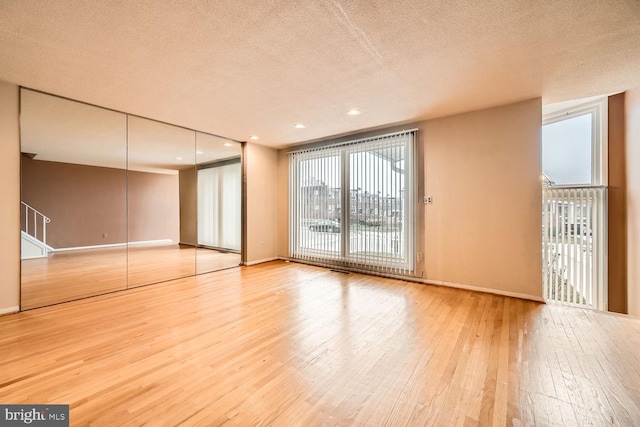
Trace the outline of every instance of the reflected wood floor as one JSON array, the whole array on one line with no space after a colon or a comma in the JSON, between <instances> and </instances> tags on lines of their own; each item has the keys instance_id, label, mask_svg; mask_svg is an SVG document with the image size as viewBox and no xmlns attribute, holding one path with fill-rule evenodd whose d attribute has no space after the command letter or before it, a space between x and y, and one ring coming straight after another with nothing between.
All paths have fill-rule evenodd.
<instances>
[{"instance_id":1,"label":"reflected wood floor","mask_svg":"<svg viewBox=\"0 0 640 427\"><path fill-rule=\"evenodd\" d=\"M192 275L238 266L240 262L240 255L238 254L174 244L146 244L127 247L102 248L52 253L46 258L22 260L21 299L21 306L23 310L40 307L87 297Z\"/></svg>"},{"instance_id":2,"label":"reflected wood floor","mask_svg":"<svg viewBox=\"0 0 640 427\"><path fill-rule=\"evenodd\" d=\"M321 268L291 263L276 262L233 269L95 297L0 318L0 403L70 403L72 425L136 426L141 425L276 425L455 426L640 425L640 319L493 295L353 274L344 275Z\"/></svg>"}]
</instances>

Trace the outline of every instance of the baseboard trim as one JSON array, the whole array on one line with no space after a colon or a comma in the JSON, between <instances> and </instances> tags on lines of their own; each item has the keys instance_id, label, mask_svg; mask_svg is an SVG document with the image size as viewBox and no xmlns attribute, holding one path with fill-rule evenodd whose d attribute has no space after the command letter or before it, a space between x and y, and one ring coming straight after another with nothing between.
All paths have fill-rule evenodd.
<instances>
[{"instance_id":1,"label":"baseboard trim","mask_svg":"<svg viewBox=\"0 0 640 427\"><path fill-rule=\"evenodd\" d=\"M107 248L122 247L129 245L153 244L166 243L171 243L174 241L170 239L159 239L161 240L138 241L134 242L122 243L111 244L99 245L86 246L54 249L50 252L62 252L82 250Z\"/></svg>"},{"instance_id":2,"label":"baseboard trim","mask_svg":"<svg viewBox=\"0 0 640 427\"><path fill-rule=\"evenodd\" d=\"M543 298L531 295L475 286L443 281L425 279L417 277L397 275L354 268L350 268L342 266L338 267L327 264L314 262L310 262L284 257L278 257L282 260L317 266L325 268L335 268L356 273L407 281L424 284L454 288L478 292L487 293L537 302L546 303Z\"/></svg>"},{"instance_id":3,"label":"baseboard trim","mask_svg":"<svg viewBox=\"0 0 640 427\"><path fill-rule=\"evenodd\" d=\"M246 266L252 266L258 264L269 262L281 259L280 257L269 257L271 258L266 258L264 259L246 262L243 264Z\"/></svg>"},{"instance_id":4,"label":"baseboard trim","mask_svg":"<svg viewBox=\"0 0 640 427\"><path fill-rule=\"evenodd\" d=\"M20 307L18 306L12 306L14 307L0 308L0 316L5 315L12 314L16 313L20 311Z\"/></svg>"},{"instance_id":5,"label":"baseboard trim","mask_svg":"<svg viewBox=\"0 0 640 427\"><path fill-rule=\"evenodd\" d=\"M21 260L27 260L34 259L47 258L47 255L41 255L37 256L33 256L21 257Z\"/></svg>"},{"instance_id":6,"label":"baseboard trim","mask_svg":"<svg viewBox=\"0 0 640 427\"><path fill-rule=\"evenodd\" d=\"M433 280L423 279L422 282L426 284L449 287L454 288L473 291L478 292L489 293L504 296L533 301L537 302L546 303L546 302L543 298L527 294L513 292L481 287L469 285L450 282Z\"/></svg>"}]
</instances>

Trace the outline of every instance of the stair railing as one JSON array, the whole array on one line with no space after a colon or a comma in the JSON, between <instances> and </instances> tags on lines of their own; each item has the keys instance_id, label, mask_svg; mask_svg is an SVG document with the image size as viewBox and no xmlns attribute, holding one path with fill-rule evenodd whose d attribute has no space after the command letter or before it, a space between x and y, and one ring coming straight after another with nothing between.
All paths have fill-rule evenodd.
<instances>
[{"instance_id":1,"label":"stair railing","mask_svg":"<svg viewBox=\"0 0 640 427\"><path fill-rule=\"evenodd\" d=\"M40 212L24 202L20 202L23 207L24 205L24 232L45 244L46 244L46 230L47 224L51 222L50 218ZM38 227L39 223L42 237L41 239L38 235Z\"/></svg>"}]
</instances>

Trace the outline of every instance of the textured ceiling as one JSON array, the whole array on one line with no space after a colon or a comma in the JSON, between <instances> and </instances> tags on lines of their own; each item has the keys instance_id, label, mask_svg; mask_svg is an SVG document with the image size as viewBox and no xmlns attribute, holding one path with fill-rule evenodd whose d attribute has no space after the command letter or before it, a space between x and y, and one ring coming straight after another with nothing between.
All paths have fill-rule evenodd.
<instances>
[{"instance_id":1,"label":"textured ceiling","mask_svg":"<svg viewBox=\"0 0 640 427\"><path fill-rule=\"evenodd\" d=\"M620 91L640 85L640 2L636 0L594 0L430 1L424 0L224 1L75 1L1 0L0 5L0 79L79 100L244 141L255 133L265 145L280 146L389 124L447 115L542 96L545 103ZM354 117L345 114L351 106L361 109L363 114ZM306 129L293 129L296 122L306 123Z\"/></svg>"}]
</instances>

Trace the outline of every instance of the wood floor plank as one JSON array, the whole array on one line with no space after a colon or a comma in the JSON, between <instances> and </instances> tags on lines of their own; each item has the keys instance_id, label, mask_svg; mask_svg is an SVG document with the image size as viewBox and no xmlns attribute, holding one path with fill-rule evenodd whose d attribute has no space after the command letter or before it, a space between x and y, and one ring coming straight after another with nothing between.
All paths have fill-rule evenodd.
<instances>
[{"instance_id":1,"label":"wood floor plank","mask_svg":"<svg viewBox=\"0 0 640 427\"><path fill-rule=\"evenodd\" d=\"M21 261L21 306L23 310L46 306L135 287L238 266L240 262L240 254L176 244L133 244L128 247L113 247L55 252L44 258L26 259Z\"/></svg>"},{"instance_id":2,"label":"wood floor plank","mask_svg":"<svg viewBox=\"0 0 640 427\"><path fill-rule=\"evenodd\" d=\"M322 268L293 263L273 262L156 284L0 317L0 403L70 403L71 426L201 425L276 426L303 425L432 425L437 426L640 425L640 319L551 304L547 305L500 296L354 274L338 274Z\"/></svg>"}]
</instances>

